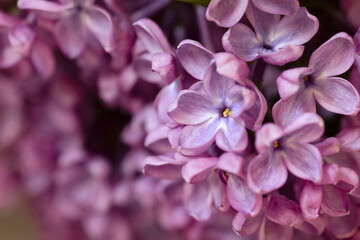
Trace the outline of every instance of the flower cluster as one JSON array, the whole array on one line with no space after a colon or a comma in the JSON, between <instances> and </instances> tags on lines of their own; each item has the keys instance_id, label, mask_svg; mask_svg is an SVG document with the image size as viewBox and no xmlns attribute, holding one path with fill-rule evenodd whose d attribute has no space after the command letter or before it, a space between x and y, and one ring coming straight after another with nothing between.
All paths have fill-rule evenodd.
<instances>
[{"instance_id":1,"label":"flower cluster","mask_svg":"<svg viewBox=\"0 0 360 240\"><path fill-rule=\"evenodd\" d=\"M0 108L0 190L0 208L7 209L16 206L24 194L39 231L38 239L51 240L85 239L94 240L115 240L180 239L195 240L236 239L283 240L310 239L358 239L360 235L360 115L360 37L359 0L341 0L329 3L297 0L185 0L193 4L167 0L0 0Z\"/></svg>"}]
</instances>

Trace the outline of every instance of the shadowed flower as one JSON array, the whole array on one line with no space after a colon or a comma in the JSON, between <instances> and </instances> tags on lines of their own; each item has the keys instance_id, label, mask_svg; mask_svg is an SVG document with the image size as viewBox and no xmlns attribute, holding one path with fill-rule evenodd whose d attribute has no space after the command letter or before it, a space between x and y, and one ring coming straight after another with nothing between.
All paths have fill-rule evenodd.
<instances>
[{"instance_id":1,"label":"shadowed flower","mask_svg":"<svg viewBox=\"0 0 360 240\"><path fill-rule=\"evenodd\" d=\"M347 115L356 115L359 110L359 94L352 84L345 79L333 76L339 75L345 72L352 66L355 56L355 49L353 41L350 36L345 33L338 33L331 38L317 49L312 55L309 62L309 66L305 68L296 68L288 70L282 73L277 80L277 84L281 100L274 106L273 111L277 121L281 121L283 125L286 124L285 119L292 120L304 112L316 112L315 99L323 107L331 112Z\"/></svg>"},{"instance_id":2,"label":"shadowed flower","mask_svg":"<svg viewBox=\"0 0 360 240\"><path fill-rule=\"evenodd\" d=\"M229 29L223 37L223 45L226 50L233 53L237 56L245 61L252 61L259 58L263 58L265 62L275 65L283 65L289 62L294 61L301 57L304 49L302 45L310 40L314 36L318 29L319 24L316 17L308 13L304 7L299 8L295 14L290 16L285 16L280 19L280 15L275 15L263 12L250 3L246 13L249 20L255 31L255 33L246 25L239 23Z\"/></svg>"}]
</instances>

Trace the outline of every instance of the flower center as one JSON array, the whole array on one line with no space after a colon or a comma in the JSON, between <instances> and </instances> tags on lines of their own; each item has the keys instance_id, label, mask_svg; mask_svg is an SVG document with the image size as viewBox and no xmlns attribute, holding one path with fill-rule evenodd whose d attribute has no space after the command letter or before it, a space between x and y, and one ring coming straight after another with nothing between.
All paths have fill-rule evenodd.
<instances>
[{"instance_id":1,"label":"flower center","mask_svg":"<svg viewBox=\"0 0 360 240\"><path fill-rule=\"evenodd\" d=\"M273 143L273 147L276 149L279 148L279 141L277 140L276 139Z\"/></svg>"},{"instance_id":2,"label":"flower center","mask_svg":"<svg viewBox=\"0 0 360 240\"><path fill-rule=\"evenodd\" d=\"M222 113L223 117L227 117L226 118L230 116L231 112L231 110L230 109L226 107L223 111Z\"/></svg>"},{"instance_id":3,"label":"flower center","mask_svg":"<svg viewBox=\"0 0 360 240\"><path fill-rule=\"evenodd\" d=\"M312 84L314 79L313 78L311 74L309 75L305 75L303 78L304 83L306 87Z\"/></svg>"}]
</instances>

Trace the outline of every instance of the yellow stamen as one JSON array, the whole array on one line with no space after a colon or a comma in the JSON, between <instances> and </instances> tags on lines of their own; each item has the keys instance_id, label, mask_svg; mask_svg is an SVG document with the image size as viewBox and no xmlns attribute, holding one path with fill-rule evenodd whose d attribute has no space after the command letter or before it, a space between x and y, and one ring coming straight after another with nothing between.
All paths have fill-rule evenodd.
<instances>
[{"instance_id":1,"label":"yellow stamen","mask_svg":"<svg viewBox=\"0 0 360 240\"><path fill-rule=\"evenodd\" d=\"M225 109L222 114L223 114L223 117L229 117L231 113L231 110L229 108L225 108Z\"/></svg>"},{"instance_id":2,"label":"yellow stamen","mask_svg":"<svg viewBox=\"0 0 360 240\"><path fill-rule=\"evenodd\" d=\"M309 80L309 76L307 74L304 78L304 82L307 82Z\"/></svg>"},{"instance_id":3,"label":"yellow stamen","mask_svg":"<svg viewBox=\"0 0 360 240\"><path fill-rule=\"evenodd\" d=\"M273 143L274 148L278 148L279 146L279 141L277 140L276 139Z\"/></svg>"}]
</instances>

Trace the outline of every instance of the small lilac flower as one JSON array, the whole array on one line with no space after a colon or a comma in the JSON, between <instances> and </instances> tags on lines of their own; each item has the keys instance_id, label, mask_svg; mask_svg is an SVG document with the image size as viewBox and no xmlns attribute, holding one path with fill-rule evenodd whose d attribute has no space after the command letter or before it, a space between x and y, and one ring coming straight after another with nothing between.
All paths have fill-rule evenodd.
<instances>
[{"instance_id":1,"label":"small lilac flower","mask_svg":"<svg viewBox=\"0 0 360 240\"><path fill-rule=\"evenodd\" d=\"M215 65L213 65L205 75L203 86L194 83L193 88L200 87L200 89L192 90L192 89L180 91L176 102L170 105L168 114L175 122L185 125L181 133L179 142L180 148L180 152L195 155L206 151L211 144L215 141L220 148L227 151L235 151L239 152L245 149L247 145L247 135L245 129L245 123L241 116L242 113L253 105L255 100L255 93L242 86L237 84L232 80L217 73Z\"/></svg>"},{"instance_id":2,"label":"small lilac flower","mask_svg":"<svg viewBox=\"0 0 360 240\"><path fill-rule=\"evenodd\" d=\"M211 0L207 9L206 16L207 20L215 22L218 26L225 27L231 27L241 20L244 14L248 5L249 0ZM281 1L271 0L252 0L253 4L254 4L261 10L265 12L273 14L290 15L296 12L299 7L298 0L285 0Z\"/></svg>"},{"instance_id":3,"label":"small lilac flower","mask_svg":"<svg viewBox=\"0 0 360 240\"><path fill-rule=\"evenodd\" d=\"M316 112L315 103L315 99L323 107L329 111L336 113L347 115L354 115L358 113L360 101L358 92L351 83L342 78L334 77L347 71L353 65L355 54L355 48L352 38L345 33L338 33L331 38L317 49L312 55L309 62L309 66L305 68L296 68L288 70L282 73L277 80L278 89L281 99L273 108L274 115L278 117L278 122L286 118L283 116L292 116L287 119L292 119L304 112Z\"/></svg>"},{"instance_id":4,"label":"small lilac flower","mask_svg":"<svg viewBox=\"0 0 360 240\"><path fill-rule=\"evenodd\" d=\"M298 9L294 15L281 17L281 20L279 15L275 15L262 12L256 7L250 3L246 13L249 20L255 31L255 33L246 25L239 23L229 29L223 37L223 47L229 52L233 53L241 59L248 62L262 57L266 62L275 65L283 65L289 62L294 61L301 57L304 49L302 45L310 40L314 36L318 29L319 24L317 18L307 12L306 8L302 7Z\"/></svg>"},{"instance_id":5,"label":"small lilac flower","mask_svg":"<svg viewBox=\"0 0 360 240\"><path fill-rule=\"evenodd\" d=\"M94 4L94 0L63 0L59 3L42 0L21 0L17 2L20 9L33 10L39 14L39 16L46 18L58 19L54 28L54 35L60 48L65 55L72 59L77 58L84 50L90 33L97 38L106 51L111 51L112 31L112 23L111 16L103 9L95 5Z\"/></svg>"},{"instance_id":6,"label":"small lilac flower","mask_svg":"<svg viewBox=\"0 0 360 240\"><path fill-rule=\"evenodd\" d=\"M322 175L322 160L321 155L318 149L310 143L318 139L322 136L324 129L324 124L322 119L318 116L312 113L306 113L297 118L295 121L284 127L270 123L266 124L257 132L255 145L259 154L250 163L248 169L248 181L251 188L256 192L267 193L279 188L287 181L287 169L297 177L315 182L320 182Z\"/></svg>"}]
</instances>

